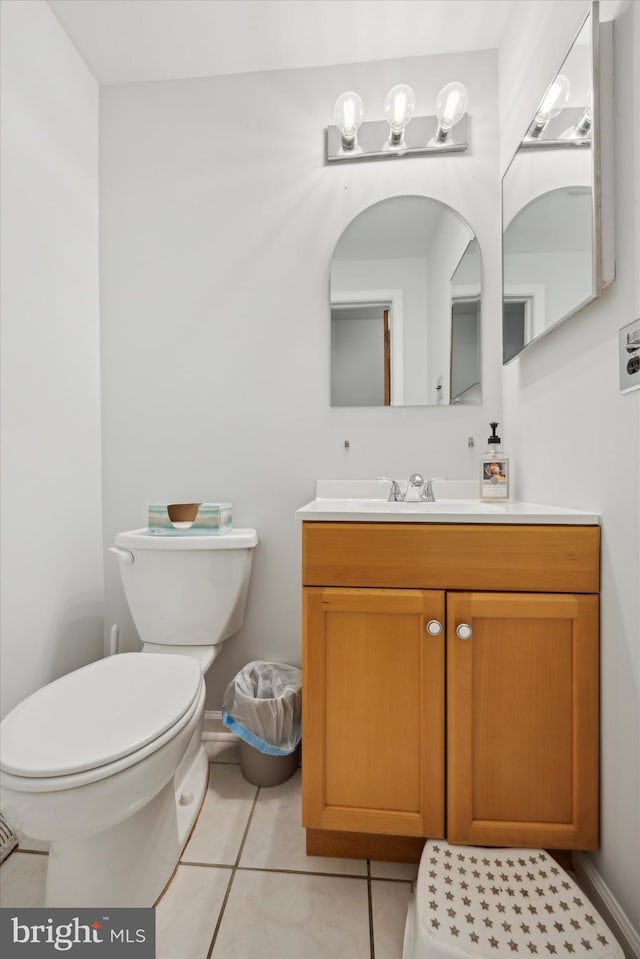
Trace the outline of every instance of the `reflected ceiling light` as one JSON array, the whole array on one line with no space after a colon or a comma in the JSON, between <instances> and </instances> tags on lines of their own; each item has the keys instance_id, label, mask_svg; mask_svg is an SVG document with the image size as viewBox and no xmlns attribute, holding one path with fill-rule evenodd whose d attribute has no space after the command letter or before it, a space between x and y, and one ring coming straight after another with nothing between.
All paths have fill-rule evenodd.
<instances>
[{"instance_id":1,"label":"reflected ceiling light","mask_svg":"<svg viewBox=\"0 0 640 959\"><path fill-rule=\"evenodd\" d=\"M436 101L436 116L414 117L417 96L407 84L397 84L389 90L384 102L385 120L363 122L364 110L362 100L356 92L348 91L338 97L334 109L335 126L330 126L327 131L327 161L337 161L463 152L468 149L467 91L463 84L452 81L441 90Z\"/></svg>"},{"instance_id":2,"label":"reflected ceiling light","mask_svg":"<svg viewBox=\"0 0 640 959\"><path fill-rule=\"evenodd\" d=\"M548 89L538 108L534 119L526 137L538 138L552 119L559 115L569 99L570 91L570 81L562 74L558 74Z\"/></svg>"},{"instance_id":3,"label":"reflected ceiling light","mask_svg":"<svg viewBox=\"0 0 640 959\"><path fill-rule=\"evenodd\" d=\"M364 112L363 102L359 95L352 91L348 91L339 96L335 104L334 111L335 124L341 135L342 148L346 151L354 151L357 147L357 133L362 123Z\"/></svg>"}]
</instances>

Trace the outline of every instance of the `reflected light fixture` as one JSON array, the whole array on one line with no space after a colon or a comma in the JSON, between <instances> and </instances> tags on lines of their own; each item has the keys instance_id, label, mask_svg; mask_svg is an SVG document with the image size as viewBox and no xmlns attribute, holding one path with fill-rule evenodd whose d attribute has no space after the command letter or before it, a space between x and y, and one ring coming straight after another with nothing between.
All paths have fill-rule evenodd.
<instances>
[{"instance_id":1,"label":"reflected light fixture","mask_svg":"<svg viewBox=\"0 0 640 959\"><path fill-rule=\"evenodd\" d=\"M586 137L590 135L592 123L593 109L593 91L590 89L586 91L585 99L586 105L579 121L575 126L572 132L572 137Z\"/></svg>"},{"instance_id":2,"label":"reflected light fixture","mask_svg":"<svg viewBox=\"0 0 640 959\"><path fill-rule=\"evenodd\" d=\"M535 117L527 133L527 138L538 138L546 128L550 120L559 115L569 99L570 91L570 81L562 74L558 74L548 89L536 112Z\"/></svg>"},{"instance_id":3,"label":"reflected light fixture","mask_svg":"<svg viewBox=\"0 0 640 959\"><path fill-rule=\"evenodd\" d=\"M549 89L538 109L534 120L520 146L527 149L539 149L589 147L591 143L593 118L593 95L591 90L587 90L584 97L585 107L565 106L569 93L569 83L565 76L559 75ZM549 123L559 117L559 123ZM557 132L565 127L562 133Z\"/></svg>"},{"instance_id":4,"label":"reflected light fixture","mask_svg":"<svg viewBox=\"0 0 640 959\"><path fill-rule=\"evenodd\" d=\"M384 112L386 119L363 122L364 110L362 99L354 91L348 91L339 96L334 107L334 125L327 128L327 162L337 161L463 152L469 148L467 108L468 96L465 86L458 82L451 82L439 92L436 102L436 115L415 117L416 95L411 87L403 83L393 86L386 95L384 102Z\"/></svg>"}]
</instances>

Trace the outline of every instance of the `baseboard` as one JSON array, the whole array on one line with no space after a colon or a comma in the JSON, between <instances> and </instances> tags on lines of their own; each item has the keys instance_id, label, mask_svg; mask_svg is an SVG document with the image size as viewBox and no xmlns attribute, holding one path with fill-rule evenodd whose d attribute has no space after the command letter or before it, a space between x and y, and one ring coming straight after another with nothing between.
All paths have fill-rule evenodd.
<instances>
[{"instance_id":1,"label":"baseboard","mask_svg":"<svg viewBox=\"0 0 640 959\"><path fill-rule=\"evenodd\" d=\"M231 743L239 742L239 737L227 729L222 722L222 715L220 710L206 710L204 716L204 725L202 737L203 742L212 741Z\"/></svg>"},{"instance_id":2,"label":"baseboard","mask_svg":"<svg viewBox=\"0 0 640 959\"><path fill-rule=\"evenodd\" d=\"M626 914L596 868L588 855L582 852L573 852L573 865L577 880L618 941L624 952L626 959L640 959L640 936L631 923Z\"/></svg>"}]
</instances>

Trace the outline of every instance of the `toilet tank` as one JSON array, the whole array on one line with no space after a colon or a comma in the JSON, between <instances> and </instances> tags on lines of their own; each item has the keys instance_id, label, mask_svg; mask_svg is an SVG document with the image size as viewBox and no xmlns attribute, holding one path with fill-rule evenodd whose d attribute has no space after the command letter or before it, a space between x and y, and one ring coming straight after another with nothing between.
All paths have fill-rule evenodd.
<instances>
[{"instance_id":1,"label":"toilet tank","mask_svg":"<svg viewBox=\"0 0 640 959\"><path fill-rule=\"evenodd\" d=\"M241 627L244 617L254 549L257 544L257 532L253 529L234 529L222 536L203 535L165 536L149 534L146 528L117 534L115 547L127 602L140 638L145 643L175 646L212 646L224 641Z\"/></svg>"}]
</instances>

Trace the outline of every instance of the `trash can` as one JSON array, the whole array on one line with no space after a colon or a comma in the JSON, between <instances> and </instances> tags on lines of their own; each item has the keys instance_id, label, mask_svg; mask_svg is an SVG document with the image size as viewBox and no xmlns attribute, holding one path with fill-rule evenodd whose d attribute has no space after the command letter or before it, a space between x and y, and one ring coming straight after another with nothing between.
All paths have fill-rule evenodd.
<instances>
[{"instance_id":1,"label":"trash can","mask_svg":"<svg viewBox=\"0 0 640 959\"><path fill-rule=\"evenodd\" d=\"M301 669L286 664L253 661L241 670L227 687L223 701L222 715L223 723L240 738L240 756L242 772L248 781L259 786L272 786L284 782L294 774L298 764L298 748L301 738Z\"/></svg>"}]
</instances>

